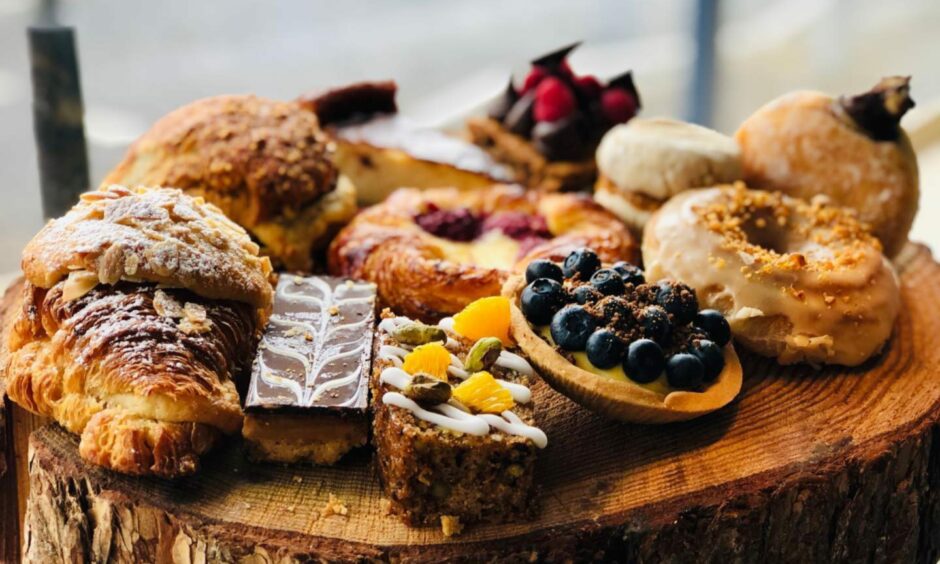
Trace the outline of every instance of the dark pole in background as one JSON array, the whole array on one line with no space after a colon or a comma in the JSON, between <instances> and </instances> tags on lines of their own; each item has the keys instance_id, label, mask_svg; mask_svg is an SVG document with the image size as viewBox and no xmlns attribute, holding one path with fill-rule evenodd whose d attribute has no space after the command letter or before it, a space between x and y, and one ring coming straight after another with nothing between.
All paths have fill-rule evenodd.
<instances>
[{"instance_id":1,"label":"dark pole in background","mask_svg":"<svg viewBox=\"0 0 940 564\"><path fill-rule=\"evenodd\" d=\"M73 28L48 24L29 27L28 33L33 92L34 129L39 163L43 212L46 218L62 216L77 200L80 194L89 188L89 173L83 121L83 107ZM54 17L52 7L43 19Z\"/></svg>"},{"instance_id":2,"label":"dark pole in background","mask_svg":"<svg viewBox=\"0 0 940 564\"><path fill-rule=\"evenodd\" d=\"M715 66L715 37L717 24L718 0L697 0L696 7L694 38L695 53L693 74L690 92L688 116L689 121L706 126L711 126L713 117L713 97Z\"/></svg>"}]
</instances>

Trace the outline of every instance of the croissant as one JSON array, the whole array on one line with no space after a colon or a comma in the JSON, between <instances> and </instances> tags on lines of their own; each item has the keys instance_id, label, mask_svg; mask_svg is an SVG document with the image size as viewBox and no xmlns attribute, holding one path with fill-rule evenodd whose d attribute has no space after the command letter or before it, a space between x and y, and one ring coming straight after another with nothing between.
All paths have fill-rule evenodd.
<instances>
[{"instance_id":1,"label":"croissant","mask_svg":"<svg viewBox=\"0 0 940 564\"><path fill-rule=\"evenodd\" d=\"M252 352L271 305L270 261L261 257L246 233L212 205L174 189L130 189L114 185L88 194L66 215L47 224L25 248L22 264L25 278L19 305L5 336L3 370L8 397L29 411L52 418L68 430L80 435L80 456L94 463L127 474L175 477L196 472L200 457L223 436L240 431L242 419L236 383L250 365Z\"/></svg>"}]
</instances>

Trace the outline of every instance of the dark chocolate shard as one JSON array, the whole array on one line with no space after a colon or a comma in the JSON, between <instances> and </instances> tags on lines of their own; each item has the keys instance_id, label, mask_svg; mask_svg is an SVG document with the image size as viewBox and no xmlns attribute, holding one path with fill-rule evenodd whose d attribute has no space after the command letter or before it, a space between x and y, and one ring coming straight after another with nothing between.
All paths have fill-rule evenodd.
<instances>
[{"instance_id":1,"label":"dark chocolate shard","mask_svg":"<svg viewBox=\"0 0 940 564\"><path fill-rule=\"evenodd\" d=\"M499 121L503 121L512 107L519 98L518 94L511 78L510 78L504 91L491 103L487 113L490 118Z\"/></svg>"},{"instance_id":2,"label":"dark chocolate shard","mask_svg":"<svg viewBox=\"0 0 940 564\"><path fill-rule=\"evenodd\" d=\"M524 137L528 137L534 125L534 118L533 111L535 99L535 94L533 90L518 99L513 105L505 117L504 124L509 131L517 135Z\"/></svg>"},{"instance_id":3,"label":"dark chocolate shard","mask_svg":"<svg viewBox=\"0 0 940 564\"><path fill-rule=\"evenodd\" d=\"M374 284L322 276L302 277L283 274L278 282L272 314L258 348L245 401L245 412L285 411L301 413L334 412L361 413L368 407L368 379L374 331L375 288Z\"/></svg>"},{"instance_id":4,"label":"dark chocolate shard","mask_svg":"<svg viewBox=\"0 0 940 564\"><path fill-rule=\"evenodd\" d=\"M642 104L640 94L635 86L631 71L628 71L611 79L608 83L608 87L624 89L631 93L636 103L637 110L642 109Z\"/></svg>"},{"instance_id":5,"label":"dark chocolate shard","mask_svg":"<svg viewBox=\"0 0 940 564\"><path fill-rule=\"evenodd\" d=\"M299 103L317 114L321 126L360 121L364 121L377 114L397 114L396 94L398 85L393 81L382 81L380 82L361 82L304 96L298 99Z\"/></svg>"},{"instance_id":6,"label":"dark chocolate shard","mask_svg":"<svg viewBox=\"0 0 940 564\"><path fill-rule=\"evenodd\" d=\"M579 111L565 118L551 122L540 122L535 125L532 132L533 143L538 151L550 161L578 159L584 155L588 144L584 134L585 124L585 118Z\"/></svg>"},{"instance_id":7,"label":"dark chocolate shard","mask_svg":"<svg viewBox=\"0 0 940 564\"><path fill-rule=\"evenodd\" d=\"M910 76L892 76L884 78L869 91L855 96L841 96L838 102L844 111L860 129L873 139L880 141L896 141L900 134L899 122L905 113L916 105L910 97L909 88Z\"/></svg>"},{"instance_id":8,"label":"dark chocolate shard","mask_svg":"<svg viewBox=\"0 0 940 564\"><path fill-rule=\"evenodd\" d=\"M556 68L565 60L569 53L579 46L583 42L579 41L576 42L541 56L531 61L532 66L540 66L552 69Z\"/></svg>"}]
</instances>

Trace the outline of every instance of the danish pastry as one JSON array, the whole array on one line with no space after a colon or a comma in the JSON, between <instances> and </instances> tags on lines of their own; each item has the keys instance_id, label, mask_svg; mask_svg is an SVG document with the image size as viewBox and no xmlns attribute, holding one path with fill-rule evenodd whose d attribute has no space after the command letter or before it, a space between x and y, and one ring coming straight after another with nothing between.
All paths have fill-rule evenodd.
<instances>
[{"instance_id":1,"label":"danish pastry","mask_svg":"<svg viewBox=\"0 0 940 564\"><path fill-rule=\"evenodd\" d=\"M339 176L331 160L332 153L313 113L294 103L284 103L254 96L231 95L203 99L178 109L164 117L132 145L122 162L105 177L103 185L118 184L175 187L202 197L221 208L229 217L249 231L273 260L291 270L311 270L314 263L312 255L325 247L338 228L352 217L356 210L355 188L347 179Z\"/></svg>"},{"instance_id":2,"label":"danish pastry","mask_svg":"<svg viewBox=\"0 0 940 564\"><path fill-rule=\"evenodd\" d=\"M688 191L673 198L656 213L646 225L643 242L643 257L649 279L679 278L694 288L700 303L724 313L738 342L760 354L776 358L782 365L801 362L857 366L881 350L891 334L900 303L898 279L889 261L880 253L881 245L848 210L816 201L809 203L776 193L745 189L741 186Z\"/></svg>"},{"instance_id":3,"label":"danish pastry","mask_svg":"<svg viewBox=\"0 0 940 564\"><path fill-rule=\"evenodd\" d=\"M463 192L456 189L398 190L383 203L364 210L336 237L329 250L329 268L333 274L365 279L377 283L379 300L400 314L425 319L435 319L456 313L478 298L499 294L503 282L512 271L520 269L536 257L563 257L574 248L589 245L606 260L633 259L636 255L636 243L623 224L585 195L528 193L519 187L494 186L484 190Z\"/></svg>"},{"instance_id":4,"label":"danish pastry","mask_svg":"<svg viewBox=\"0 0 940 564\"><path fill-rule=\"evenodd\" d=\"M80 455L91 462L128 474L174 477L194 472L202 455L223 435L239 431L242 420L235 380L250 366L253 348L271 304L270 265L244 231L212 205L171 188L134 189L114 186L85 194L70 212L46 225L25 248L22 265L26 279L17 311L4 344L4 377L9 398L29 411L53 418L65 428L81 436Z\"/></svg>"},{"instance_id":5,"label":"danish pastry","mask_svg":"<svg viewBox=\"0 0 940 564\"><path fill-rule=\"evenodd\" d=\"M785 95L759 109L741 125L735 136L742 149L745 180L750 186L783 192L789 195L809 200L818 195L826 195L836 204L856 209L861 219L881 241L886 255L892 258L904 247L918 207L919 181L917 161L909 139L899 124L901 118L914 104L909 95L909 77L887 77L870 91L857 96L834 98L817 92L796 92Z\"/></svg>"}]
</instances>

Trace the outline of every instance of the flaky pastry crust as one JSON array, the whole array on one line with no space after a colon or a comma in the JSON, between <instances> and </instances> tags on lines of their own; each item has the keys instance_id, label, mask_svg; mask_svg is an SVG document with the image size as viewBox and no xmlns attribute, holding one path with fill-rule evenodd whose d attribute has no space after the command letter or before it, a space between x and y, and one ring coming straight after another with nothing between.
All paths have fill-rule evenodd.
<instances>
[{"instance_id":1,"label":"flaky pastry crust","mask_svg":"<svg viewBox=\"0 0 940 564\"><path fill-rule=\"evenodd\" d=\"M258 250L247 234L214 206L175 189L130 189L114 186L87 194L64 216L47 224L25 248L22 265L26 278L17 307L4 331L3 374L8 396L29 411L52 418L81 437L80 452L85 459L121 472L175 477L195 472L199 458L221 435L239 432L242 418L235 380L250 364L253 348L271 306L270 261L257 255Z\"/></svg>"},{"instance_id":2,"label":"flaky pastry crust","mask_svg":"<svg viewBox=\"0 0 940 564\"><path fill-rule=\"evenodd\" d=\"M27 280L35 286L48 289L67 277L77 281L79 273L93 284L113 284L121 280L153 282L172 287L185 288L205 297L241 301L262 309L269 308L273 293L268 279L271 269L269 259L258 256L258 248L243 229L224 216L219 209L201 199L188 196L176 189L160 188L130 188L114 185L83 194L80 201L63 217L50 221L24 248L21 266Z\"/></svg>"},{"instance_id":3,"label":"flaky pastry crust","mask_svg":"<svg viewBox=\"0 0 940 564\"><path fill-rule=\"evenodd\" d=\"M71 301L64 298L64 281L47 290L25 282L18 314L7 338L4 371L9 398L27 410L54 419L66 429L81 436L80 454L92 462L125 473L175 477L196 471L199 455L208 450L223 433L230 434L240 430L242 417L234 379L248 368L259 325L254 308L247 303L206 299L184 290L160 290L154 285L122 282L114 286L102 285Z\"/></svg>"},{"instance_id":4,"label":"flaky pastry crust","mask_svg":"<svg viewBox=\"0 0 940 564\"><path fill-rule=\"evenodd\" d=\"M527 192L518 187L494 186L484 190L433 189L429 190L401 189L392 194L385 202L364 210L336 237L328 252L330 273L369 280L377 284L379 300L400 314L425 319L435 319L455 313L477 298L499 294L503 283L512 271L521 271L534 258L562 259L574 248L586 246L595 250L605 261L636 260L637 245L625 226L586 195ZM478 214L513 211L543 216L553 238L536 245L517 258L511 268L505 270L452 261L448 254L448 242L433 236L415 223L414 217L431 203L442 209L468 208Z\"/></svg>"},{"instance_id":5,"label":"flaky pastry crust","mask_svg":"<svg viewBox=\"0 0 940 564\"><path fill-rule=\"evenodd\" d=\"M250 95L225 95L199 100L176 110L164 117L132 145L122 162L105 177L104 184L142 185L175 187L202 197L220 207L228 216L251 232L275 260L290 269L309 270L312 266L311 252L324 245L335 230L329 226L345 224L356 211L355 198L330 196L337 186L338 174L332 162L332 150L319 127L316 115L295 102L281 102ZM329 212L322 222L311 210ZM303 228L315 222L326 223L314 229Z\"/></svg>"}]
</instances>

